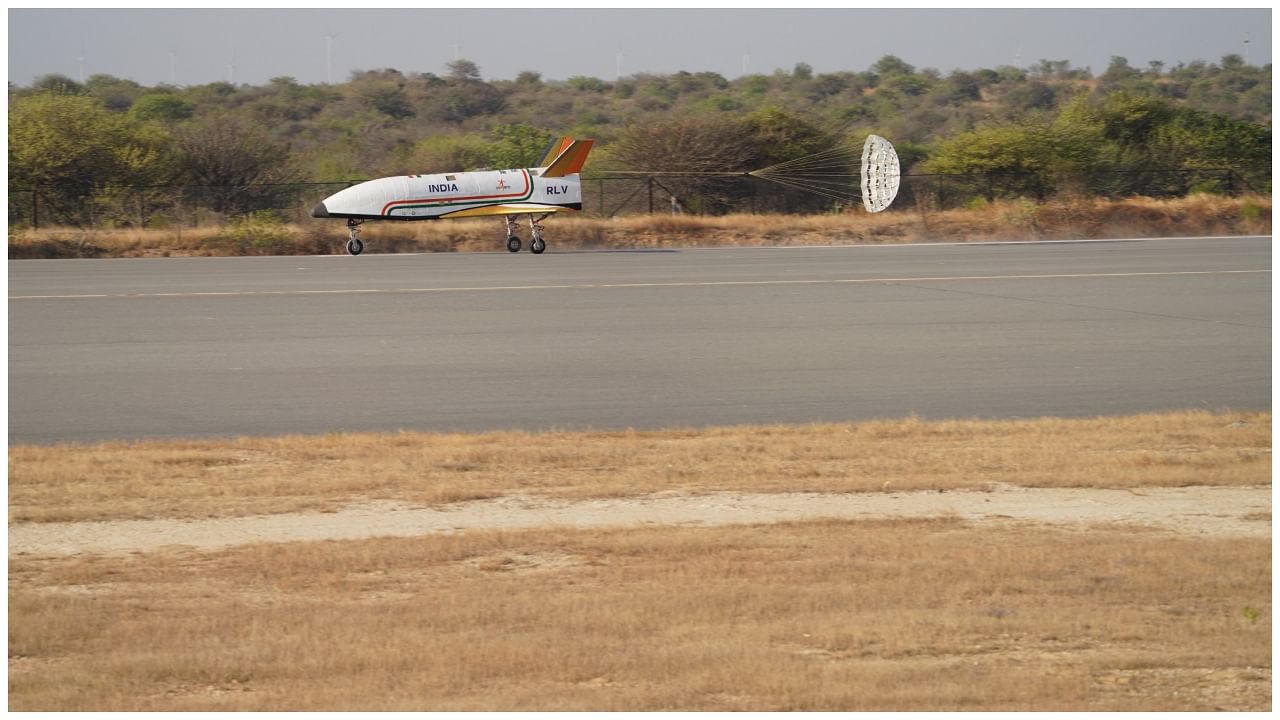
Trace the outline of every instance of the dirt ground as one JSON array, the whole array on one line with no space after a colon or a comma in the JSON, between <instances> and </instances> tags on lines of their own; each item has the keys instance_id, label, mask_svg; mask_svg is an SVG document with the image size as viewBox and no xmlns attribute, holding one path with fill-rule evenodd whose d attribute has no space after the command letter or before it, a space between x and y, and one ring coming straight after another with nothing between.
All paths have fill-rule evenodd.
<instances>
[{"instance_id":1,"label":"dirt ground","mask_svg":"<svg viewBox=\"0 0 1280 720\"><path fill-rule=\"evenodd\" d=\"M1124 523L1191 535L1269 537L1271 532L1271 487L1201 487L1125 489L1053 489L994 486L984 491L855 493L849 494L794 493L772 494L713 493L692 495L676 493L570 502L515 496L428 508L387 501L356 504L331 513L304 513L192 520L173 519L19 524L9 527L9 556L45 556L147 552L176 547L212 550L246 544L413 536L481 529L521 529L541 527L635 527L659 525L705 526L770 523L824 518L861 520L945 516L973 522L1028 523L1088 526L1100 523Z\"/></svg>"}]
</instances>

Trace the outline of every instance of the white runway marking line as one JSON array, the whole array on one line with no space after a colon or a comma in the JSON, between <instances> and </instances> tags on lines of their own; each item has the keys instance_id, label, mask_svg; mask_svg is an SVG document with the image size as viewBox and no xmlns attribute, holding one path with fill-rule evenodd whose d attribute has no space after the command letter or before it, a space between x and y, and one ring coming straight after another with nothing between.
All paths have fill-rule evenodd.
<instances>
[{"instance_id":1,"label":"white runway marking line","mask_svg":"<svg viewBox=\"0 0 1280 720\"><path fill-rule=\"evenodd\" d=\"M275 296L388 294L529 291L536 290L591 289L632 289L655 288L773 286L863 284L915 282L942 282L1041 279L1069 279L1159 277L1272 273L1270 269L1260 270L1242 270L1100 273L1019 275L853 278L797 280L766 280L630 283L591 283L547 285L361 289L198 292L98 294L30 295L10 296L9 300L183 298Z\"/></svg>"}]
</instances>

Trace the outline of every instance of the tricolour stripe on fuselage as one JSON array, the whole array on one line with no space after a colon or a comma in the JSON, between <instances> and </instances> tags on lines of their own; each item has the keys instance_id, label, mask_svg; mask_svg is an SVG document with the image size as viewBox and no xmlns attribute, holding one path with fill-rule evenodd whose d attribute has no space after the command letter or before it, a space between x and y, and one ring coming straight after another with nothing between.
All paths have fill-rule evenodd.
<instances>
[{"instance_id":1,"label":"tricolour stripe on fuselage","mask_svg":"<svg viewBox=\"0 0 1280 720\"><path fill-rule=\"evenodd\" d=\"M407 189L409 197L389 201L382 206L380 214L387 218L408 217L418 217L422 215L438 216L470 206L479 206L528 201L533 194L534 184L527 170L512 171L495 171L460 173L453 176L410 176L411 183ZM453 181L445 180L449 177L457 178ZM424 213L415 212L421 210L428 211ZM431 188L441 188L432 192Z\"/></svg>"}]
</instances>

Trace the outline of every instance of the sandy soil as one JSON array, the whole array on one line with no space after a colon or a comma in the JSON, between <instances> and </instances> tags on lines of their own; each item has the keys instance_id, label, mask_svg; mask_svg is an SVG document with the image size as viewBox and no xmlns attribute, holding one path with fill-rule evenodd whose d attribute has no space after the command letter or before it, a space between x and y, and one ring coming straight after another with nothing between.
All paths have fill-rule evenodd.
<instances>
[{"instance_id":1,"label":"sandy soil","mask_svg":"<svg viewBox=\"0 0 1280 720\"><path fill-rule=\"evenodd\" d=\"M192 520L171 519L10 525L9 555L49 556L88 553L132 553L180 546L206 550L256 543L403 537L481 529L517 529L552 526L585 528L614 526L755 524L826 518L861 520L952 515L972 522L1027 522L1086 527L1098 523L1125 523L1186 534L1213 536L1271 536L1271 487L1152 488L1138 490L1021 488L1004 486L985 491L852 494L754 494L724 493L689 495L673 493L572 502L517 496L428 508L387 501L354 504L332 513L306 513Z\"/></svg>"}]
</instances>

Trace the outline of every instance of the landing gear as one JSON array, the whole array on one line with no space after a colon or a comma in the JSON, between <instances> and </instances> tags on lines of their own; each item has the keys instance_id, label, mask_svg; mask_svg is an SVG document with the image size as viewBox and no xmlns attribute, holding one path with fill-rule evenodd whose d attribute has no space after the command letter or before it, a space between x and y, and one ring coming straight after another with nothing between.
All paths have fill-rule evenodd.
<instances>
[{"instance_id":1,"label":"landing gear","mask_svg":"<svg viewBox=\"0 0 1280 720\"><path fill-rule=\"evenodd\" d=\"M551 214L547 213L535 218L532 214L528 215L530 219L531 242L530 249L534 254L542 254L547 247L542 235L541 221ZM515 253L520 251L523 243L517 234L517 223L514 216L505 216L507 235L506 246L509 252Z\"/></svg>"},{"instance_id":2,"label":"landing gear","mask_svg":"<svg viewBox=\"0 0 1280 720\"><path fill-rule=\"evenodd\" d=\"M507 236L506 243L508 251L514 253L519 252L522 245L520 238L516 234L516 222L514 216L503 216L506 223Z\"/></svg>"},{"instance_id":3,"label":"landing gear","mask_svg":"<svg viewBox=\"0 0 1280 720\"><path fill-rule=\"evenodd\" d=\"M358 239L359 227L362 221L352 219L348 220L349 239L346 244L346 250L350 255L355 256L359 255L363 250L363 243Z\"/></svg>"},{"instance_id":4,"label":"landing gear","mask_svg":"<svg viewBox=\"0 0 1280 720\"><path fill-rule=\"evenodd\" d=\"M532 240L530 250L535 254L540 254L544 252L546 245L543 239L542 234L541 221L548 217L550 213L546 213L536 218L530 214L530 225Z\"/></svg>"}]
</instances>

